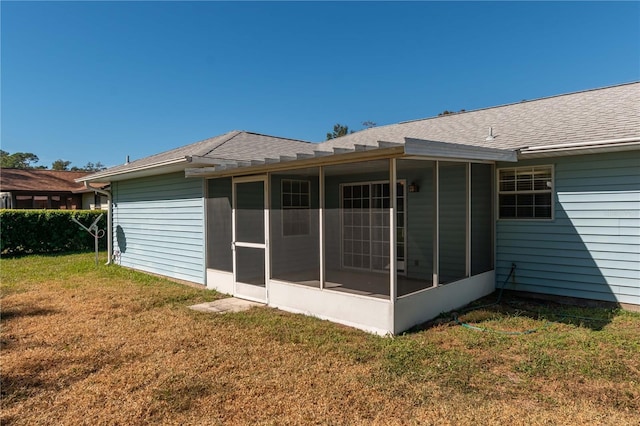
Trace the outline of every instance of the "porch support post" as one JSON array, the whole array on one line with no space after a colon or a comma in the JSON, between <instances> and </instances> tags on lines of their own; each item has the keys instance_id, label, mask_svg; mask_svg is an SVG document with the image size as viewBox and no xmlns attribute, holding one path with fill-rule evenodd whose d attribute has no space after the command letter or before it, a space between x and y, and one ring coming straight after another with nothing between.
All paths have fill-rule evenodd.
<instances>
[{"instance_id":1,"label":"porch support post","mask_svg":"<svg viewBox=\"0 0 640 426\"><path fill-rule=\"evenodd\" d=\"M390 161L390 205L390 221L389 219L390 227L390 301L395 302L397 295L397 214L397 183L396 168L397 170L396 158L392 158Z\"/></svg>"},{"instance_id":2,"label":"porch support post","mask_svg":"<svg viewBox=\"0 0 640 426\"><path fill-rule=\"evenodd\" d=\"M434 236L433 259L433 286L439 286L439 250L440 246L439 241L439 174L439 161L436 159L434 167L434 206L435 210L434 215Z\"/></svg>"},{"instance_id":3,"label":"porch support post","mask_svg":"<svg viewBox=\"0 0 640 426\"><path fill-rule=\"evenodd\" d=\"M389 215L390 239L389 237L390 250L389 254L390 258L390 313L391 327L395 332L395 304L397 297L397 211L397 178L396 174L397 168L397 162L396 158L390 158L390 177L389 182L390 208Z\"/></svg>"},{"instance_id":4,"label":"porch support post","mask_svg":"<svg viewBox=\"0 0 640 426\"><path fill-rule=\"evenodd\" d=\"M270 174L267 172L263 187L264 189L264 215L265 237L265 297L267 302L269 301L270 275L270 253L271 249L270 244L270 230L271 226L270 221L270 208L271 210L270 195L271 188L270 181Z\"/></svg>"},{"instance_id":5,"label":"porch support post","mask_svg":"<svg viewBox=\"0 0 640 426\"><path fill-rule=\"evenodd\" d=\"M325 281L325 243L324 220L325 194L325 184L324 167L319 165L319 270L320 290L324 289Z\"/></svg>"}]
</instances>

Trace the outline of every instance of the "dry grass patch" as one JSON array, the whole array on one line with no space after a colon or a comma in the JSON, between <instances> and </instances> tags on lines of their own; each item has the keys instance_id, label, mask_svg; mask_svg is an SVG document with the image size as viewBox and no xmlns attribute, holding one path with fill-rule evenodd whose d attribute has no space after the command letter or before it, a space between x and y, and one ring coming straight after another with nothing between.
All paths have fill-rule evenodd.
<instances>
[{"instance_id":1,"label":"dry grass patch","mask_svg":"<svg viewBox=\"0 0 640 426\"><path fill-rule=\"evenodd\" d=\"M216 315L190 311L187 306L221 297L216 293L180 285L117 267L93 266L91 254L46 257L38 256L1 260L2 298L1 322L2 411L0 421L3 425L44 424L397 424L637 424L640 405L640 315L619 311L583 310L576 312L559 307L534 315L495 309L468 317L481 326L499 328L542 327L540 332L523 336L481 333L448 323L394 338L381 338L316 319L260 307L237 314ZM551 317L563 309L580 317L602 316L599 324Z\"/></svg>"}]
</instances>

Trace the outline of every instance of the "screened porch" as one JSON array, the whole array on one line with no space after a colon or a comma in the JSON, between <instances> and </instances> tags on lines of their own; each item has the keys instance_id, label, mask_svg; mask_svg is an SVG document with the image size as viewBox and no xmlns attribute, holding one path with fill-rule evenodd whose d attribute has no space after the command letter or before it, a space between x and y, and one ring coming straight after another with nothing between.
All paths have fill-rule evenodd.
<instances>
[{"instance_id":1,"label":"screened porch","mask_svg":"<svg viewBox=\"0 0 640 426\"><path fill-rule=\"evenodd\" d=\"M494 172L492 162L450 161L405 157L396 157L299 168L281 169L249 176L224 176L207 179L207 286L236 296L264 302L271 306L312 315L382 334L397 333L448 310L458 307L493 291L493 192Z\"/></svg>"}]
</instances>

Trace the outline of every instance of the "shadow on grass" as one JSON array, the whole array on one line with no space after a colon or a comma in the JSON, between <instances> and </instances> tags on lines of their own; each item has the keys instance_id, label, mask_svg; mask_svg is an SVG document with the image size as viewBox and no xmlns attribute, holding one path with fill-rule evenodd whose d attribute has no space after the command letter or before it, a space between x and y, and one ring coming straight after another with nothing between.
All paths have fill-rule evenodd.
<instances>
[{"instance_id":1,"label":"shadow on grass","mask_svg":"<svg viewBox=\"0 0 640 426\"><path fill-rule=\"evenodd\" d=\"M4 369L0 382L0 396L6 405L29 398L41 393L53 390L59 391L70 387L79 382L100 371L105 365L114 363L113 359L117 358L120 354L109 354L107 361L94 354L79 356L70 355L64 352L42 355L35 359L24 360L18 368L10 369Z\"/></svg>"},{"instance_id":2,"label":"shadow on grass","mask_svg":"<svg viewBox=\"0 0 640 426\"><path fill-rule=\"evenodd\" d=\"M27 306L25 307L15 307L3 308L0 314L0 320L5 321L10 320L16 318L25 317L44 316L59 313L60 311L54 309L46 308L35 306Z\"/></svg>"},{"instance_id":3,"label":"shadow on grass","mask_svg":"<svg viewBox=\"0 0 640 426\"><path fill-rule=\"evenodd\" d=\"M1 258L5 259L18 259L27 257L32 256L37 256L50 258L61 257L72 255L90 254L94 254L96 252L92 249L90 250L61 251L51 252L45 252L41 253L37 252L26 252L4 253L1 254ZM99 255L106 255L107 251L101 248L99 251Z\"/></svg>"},{"instance_id":4,"label":"shadow on grass","mask_svg":"<svg viewBox=\"0 0 640 426\"><path fill-rule=\"evenodd\" d=\"M494 328L510 319L519 318L537 324L535 327L521 330L521 332L505 331L505 334L527 334L545 328L551 323L559 323L587 328L593 331L600 331L609 324L620 313L620 308L614 304L605 302L599 303L589 301L566 304L534 298L519 296L513 293L507 292L501 297L499 292L494 292L493 294L478 300L457 310L441 314L435 319L412 328L406 333L413 333L444 325L471 325L481 331L501 331ZM486 326L482 323L492 323Z\"/></svg>"}]
</instances>

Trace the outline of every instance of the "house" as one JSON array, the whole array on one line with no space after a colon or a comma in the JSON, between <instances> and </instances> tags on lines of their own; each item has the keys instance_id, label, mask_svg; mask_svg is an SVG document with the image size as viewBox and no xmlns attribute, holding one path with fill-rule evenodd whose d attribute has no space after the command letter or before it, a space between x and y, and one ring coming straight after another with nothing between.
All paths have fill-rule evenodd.
<instances>
[{"instance_id":1,"label":"house","mask_svg":"<svg viewBox=\"0 0 640 426\"><path fill-rule=\"evenodd\" d=\"M107 196L96 194L94 190L89 190L75 180L90 174L87 172L65 171L39 169L19 169L3 168L0 172L0 208L31 209L97 209L106 208L107 202Z\"/></svg>"},{"instance_id":2,"label":"house","mask_svg":"<svg viewBox=\"0 0 640 426\"><path fill-rule=\"evenodd\" d=\"M640 83L636 82L455 114L372 128L318 144L240 131L235 131L80 178L84 182L102 181L111 183L113 258L121 265L196 283L212 289L286 310L316 316L381 334L395 334L493 292L499 286L528 293L607 301L631 308L640 308Z\"/></svg>"}]
</instances>

